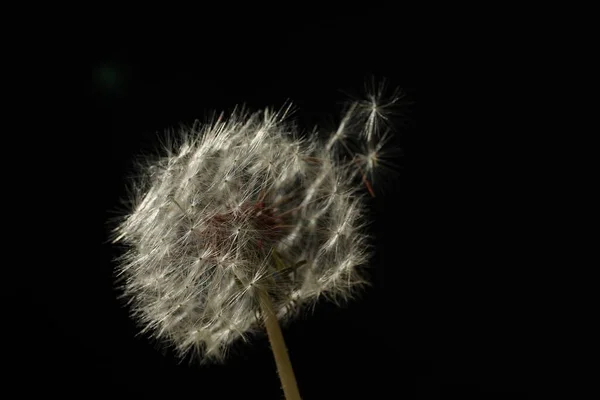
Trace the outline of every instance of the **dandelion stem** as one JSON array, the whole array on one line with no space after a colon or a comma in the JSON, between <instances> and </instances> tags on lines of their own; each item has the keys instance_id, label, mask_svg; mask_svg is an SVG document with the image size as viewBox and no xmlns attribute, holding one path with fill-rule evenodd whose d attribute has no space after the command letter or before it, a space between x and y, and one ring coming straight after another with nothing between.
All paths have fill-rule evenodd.
<instances>
[{"instance_id":1,"label":"dandelion stem","mask_svg":"<svg viewBox=\"0 0 600 400\"><path fill-rule=\"evenodd\" d=\"M283 390L286 400L301 400L296 380L280 326L273 310L272 304L267 293L261 290L260 295L260 302L264 321L279 375Z\"/></svg>"}]
</instances>

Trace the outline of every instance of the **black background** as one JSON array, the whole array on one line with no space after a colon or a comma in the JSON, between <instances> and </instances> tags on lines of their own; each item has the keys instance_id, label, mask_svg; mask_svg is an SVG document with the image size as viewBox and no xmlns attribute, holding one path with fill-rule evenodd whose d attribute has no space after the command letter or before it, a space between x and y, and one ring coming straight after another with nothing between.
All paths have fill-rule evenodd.
<instances>
[{"instance_id":1,"label":"black background","mask_svg":"<svg viewBox=\"0 0 600 400\"><path fill-rule=\"evenodd\" d=\"M76 148L76 155L46 167L63 178L54 200L48 203L53 229L36 233L50 236L48 250L30 256L39 265L34 296L28 297L21 308L10 308L9 316L29 327L9 337L26 344L27 349L9 343L9 353L18 354L12 373L33 378L17 384L21 389L75 395L79 398L131 394L135 399L187 395L202 399L281 398L282 394L266 336L256 336L249 345L237 343L225 365L200 366L180 361L145 337L139 336L126 308L115 298L113 260L120 250L107 243L110 218L118 208L135 155L155 150L162 131L204 118L212 111L230 110L238 103L253 109L280 105L289 98L297 107L296 119L303 128L336 123L346 91L360 93L368 76L386 77L391 85L404 89L393 145L401 147L405 156L396 160L398 175L371 200L373 221L370 232L375 238L375 256L369 271L373 285L356 300L341 308L321 301L312 316L299 319L283 330L303 399L464 398L466 394L524 392L527 370L518 337L520 317L514 317L514 303L488 294L499 287L489 272L478 272L473 247L462 247L443 239L458 234L460 226L446 224L436 216L453 210L426 194L429 183L419 180L416 124L418 39L410 9L360 8L337 10L266 10L249 7L234 14L228 4L199 14L193 23L178 21L131 24L103 17L87 31L75 51L81 51L82 81L89 103L90 119L75 140L64 148L51 149L56 159ZM10 300L18 302L24 284ZM493 268L503 263L500 257L492 259ZM456 188L445 196L456 196ZM62 235L67 224L70 234Z\"/></svg>"}]
</instances>

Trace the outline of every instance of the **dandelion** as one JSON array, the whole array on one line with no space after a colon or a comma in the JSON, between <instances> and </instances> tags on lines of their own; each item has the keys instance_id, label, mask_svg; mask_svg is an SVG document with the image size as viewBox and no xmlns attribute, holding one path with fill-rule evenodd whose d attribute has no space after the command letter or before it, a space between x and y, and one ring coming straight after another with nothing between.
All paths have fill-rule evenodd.
<instances>
[{"instance_id":1,"label":"dandelion","mask_svg":"<svg viewBox=\"0 0 600 400\"><path fill-rule=\"evenodd\" d=\"M278 323L290 320L303 308L324 297L338 302L348 300L367 282L361 273L370 256L365 215L365 193L375 195L369 178L377 167L377 155L383 149L378 127L386 109L396 100L391 98L383 107L378 107L381 93L375 93L370 109L360 102L350 104L337 129L323 141L317 133L302 135L290 121L291 106L251 113L239 108L226 118L224 113L210 123L185 128L168 144L163 157L147 160L140 168L140 177L135 180L128 211L114 231L114 241L126 245L126 251L118 260L118 274L123 280L123 290L130 302L132 314L144 332L172 344L181 356L194 352L202 361L223 361L231 344L238 339L243 339L266 326L287 399L300 398ZM365 154L352 153L348 141L363 139Z\"/></svg>"}]
</instances>

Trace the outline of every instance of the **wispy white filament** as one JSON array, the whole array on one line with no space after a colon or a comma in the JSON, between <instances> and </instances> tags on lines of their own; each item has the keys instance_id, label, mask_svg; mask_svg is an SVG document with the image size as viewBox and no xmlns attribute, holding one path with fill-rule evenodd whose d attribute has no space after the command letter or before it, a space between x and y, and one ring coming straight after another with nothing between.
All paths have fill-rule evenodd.
<instances>
[{"instance_id":1,"label":"wispy white filament","mask_svg":"<svg viewBox=\"0 0 600 400\"><path fill-rule=\"evenodd\" d=\"M127 250L119 260L118 268L134 316L146 332L173 343L182 355L194 350L205 360L223 360L229 344L259 328L259 291L267 292L280 319L288 319L303 305L312 303L322 295L341 300L349 298L365 282L358 270L368 261L369 249L365 232L364 202L366 178L376 166L378 129L378 120L383 119L382 108L375 103L377 96L373 95L367 102L356 102L349 107L338 128L322 141L316 134L302 136L288 119L289 108L276 112L268 109L257 113L238 111L205 125L181 130L178 140L168 146L164 156L147 162L133 192L130 211L115 230L115 242L126 244ZM349 137L363 138L370 153L346 158L337 157L348 148L344 141Z\"/></svg>"}]
</instances>

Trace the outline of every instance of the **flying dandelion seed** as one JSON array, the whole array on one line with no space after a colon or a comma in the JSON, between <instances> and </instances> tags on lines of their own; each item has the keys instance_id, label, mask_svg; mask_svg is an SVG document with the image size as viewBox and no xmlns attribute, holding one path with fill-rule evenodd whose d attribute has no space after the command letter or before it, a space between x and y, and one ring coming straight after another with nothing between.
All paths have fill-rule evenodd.
<instances>
[{"instance_id":1,"label":"flying dandelion seed","mask_svg":"<svg viewBox=\"0 0 600 400\"><path fill-rule=\"evenodd\" d=\"M124 293L129 298L133 316L141 325L142 331L173 344L181 355L195 352L202 361L223 361L231 344L261 328L261 317L267 300L275 318L282 321L292 318L304 305L313 304L322 296L337 301L347 300L366 282L359 269L368 263L370 249L365 231L365 196L374 194L369 178L379 165L377 157L386 139L379 134L379 127L394 99L382 99L380 91L369 97L371 108L360 102L351 104L336 131L323 141L317 134L303 135L289 121L290 107L253 113L237 110L226 118L222 115L213 122L181 130L179 136L167 147L165 156L150 160L140 169L142 178L136 181L130 211L114 230L114 241L126 245L127 249L118 261L118 271L123 280ZM364 140L365 154L352 154L347 140Z\"/></svg>"}]
</instances>

